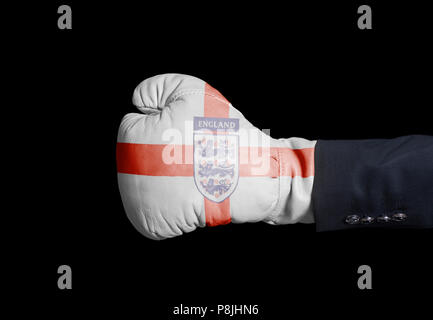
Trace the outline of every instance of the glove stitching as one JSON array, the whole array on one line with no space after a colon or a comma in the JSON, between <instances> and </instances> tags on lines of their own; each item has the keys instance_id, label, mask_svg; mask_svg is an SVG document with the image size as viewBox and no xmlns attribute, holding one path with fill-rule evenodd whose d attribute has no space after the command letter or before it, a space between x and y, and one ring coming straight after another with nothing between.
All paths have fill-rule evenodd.
<instances>
[{"instance_id":1,"label":"glove stitching","mask_svg":"<svg viewBox=\"0 0 433 320\"><path fill-rule=\"evenodd\" d=\"M278 169L278 173L279 171L278 177L275 179L278 179L278 185L277 183L278 188L277 199L273 209L269 215L268 219L274 223L276 223L275 219L280 211L281 210L278 210L280 204L281 192L281 185L282 181L280 177L281 177L282 173L281 158L282 153L278 148L277 151L277 159ZM271 158L273 158L272 156L271 154Z\"/></svg>"},{"instance_id":2,"label":"glove stitching","mask_svg":"<svg viewBox=\"0 0 433 320\"><path fill-rule=\"evenodd\" d=\"M151 226L148 222L146 216L143 212L142 208L140 208L139 211L140 215L141 214L143 221L144 225L145 223L144 230L148 230L144 232L144 234L148 233L159 239L160 239L160 236L154 231L154 227L153 225ZM130 221L134 222L132 223L140 228L137 229L141 229L142 227L139 223L137 226L133 219ZM151 230L153 229L153 231ZM151 228L152 226L152 229Z\"/></svg>"},{"instance_id":3,"label":"glove stitching","mask_svg":"<svg viewBox=\"0 0 433 320\"><path fill-rule=\"evenodd\" d=\"M209 93L208 93L203 90L199 89L194 89L196 90L190 90L180 91L175 95L174 96L167 100L166 105L167 105L177 100L181 97L188 95L201 95L199 94L210 96L224 103L229 103L227 102L229 101L222 99L216 95Z\"/></svg>"}]
</instances>

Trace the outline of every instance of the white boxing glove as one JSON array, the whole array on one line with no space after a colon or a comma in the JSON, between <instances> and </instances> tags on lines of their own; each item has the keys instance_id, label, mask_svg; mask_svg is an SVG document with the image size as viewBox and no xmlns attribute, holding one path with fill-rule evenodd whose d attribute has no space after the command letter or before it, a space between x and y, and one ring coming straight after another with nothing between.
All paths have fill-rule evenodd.
<instances>
[{"instance_id":1,"label":"white boxing glove","mask_svg":"<svg viewBox=\"0 0 433 320\"><path fill-rule=\"evenodd\" d=\"M316 142L299 138L273 139L253 126L216 90L198 78L177 74L164 74L147 79L138 85L133 94L133 104L143 113L130 113L124 117L119 128L116 154L120 192L127 216L139 232L152 239L164 239L192 231L198 227L222 225L230 222L239 223L264 221L271 224L304 223L314 223L311 201L314 173L314 149Z\"/></svg>"}]
</instances>

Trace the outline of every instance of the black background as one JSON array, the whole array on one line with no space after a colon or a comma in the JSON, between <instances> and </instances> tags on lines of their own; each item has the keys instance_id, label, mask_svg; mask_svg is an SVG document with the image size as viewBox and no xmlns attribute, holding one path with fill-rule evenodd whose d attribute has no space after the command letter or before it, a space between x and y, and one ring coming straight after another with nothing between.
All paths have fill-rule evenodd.
<instances>
[{"instance_id":1,"label":"black background","mask_svg":"<svg viewBox=\"0 0 433 320\"><path fill-rule=\"evenodd\" d=\"M25 127L25 143L14 146L27 154L19 164L25 177L20 179L17 200L19 224L13 226L14 240L5 243L13 255L4 262L19 274L12 276L16 291L16 312L37 312L59 316L116 316L150 319L175 319L170 313L178 304L213 306L220 304L259 304L261 320L294 317L296 311L307 317L318 311L321 316L346 317L410 313L418 315L429 308L433 287L432 230L363 230L316 233L314 225L269 226L263 223L206 228L166 241L152 241L136 232L124 213L117 185L115 154L117 129L123 114L135 111L131 102L132 90L145 78L162 73L185 73L201 78L216 88L258 128L269 128L275 138L296 136L311 139L387 138L408 134L433 134L431 121L432 63L432 20L427 7L418 2L304 1L300 4L290 2L198 3L104 2L53 1L16 7L2 13L13 20L5 30L13 52L5 62L20 72L9 80L18 86L12 120L16 128ZM364 264L371 265L373 272L373 289L360 291L357 286L357 267ZM57 267L63 264L71 265L73 272L73 290L57 289ZM68 3L72 8L72 30L57 30L57 7ZM373 30L359 30L357 8L363 4L371 5L373 13ZM17 128L9 140L16 138Z\"/></svg>"}]
</instances>

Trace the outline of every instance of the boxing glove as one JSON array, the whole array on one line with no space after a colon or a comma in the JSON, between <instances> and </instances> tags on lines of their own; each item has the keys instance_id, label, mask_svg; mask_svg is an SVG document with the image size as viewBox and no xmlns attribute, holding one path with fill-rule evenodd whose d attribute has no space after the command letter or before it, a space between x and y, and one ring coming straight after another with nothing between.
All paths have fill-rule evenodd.
<instances>
[{"instance_id":1,"label":"boxing glove","mask_svg":"<svg viewBox=\"0 0 433 320\"><path fill-rule=\"evenodd\" d=\"M123 119L120 124L116 153L119 189L126 213L135 228L145 236L154 239L162 239L177 236L192 231L198 227L223 225L230 222L239 223L264 221L271 224L306 223L314 222L311 199L314 176L314 150L316 142L299 138L273 139L255 127L216 90L198 78L177 74L164 74L147 79L138 85L133 94L133 103L141 113L129 113Z\"/></svg>"}]
</instances>

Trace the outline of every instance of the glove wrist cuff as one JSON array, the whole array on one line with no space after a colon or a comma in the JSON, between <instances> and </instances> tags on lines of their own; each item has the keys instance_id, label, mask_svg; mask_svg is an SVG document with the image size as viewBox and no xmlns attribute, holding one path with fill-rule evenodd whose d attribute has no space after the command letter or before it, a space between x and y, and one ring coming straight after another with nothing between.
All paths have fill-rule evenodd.
<instances>
[{"instance_id":1,"label":"glove wrist cuff","mask_svg":"<svg viewBox=\"0 0 433 320\"><path fill-rule=\"evenodd\" d=\"M314 221L311 200L312 190L314 179L314 153L316 141L311 141L299 138L290 138L292 139L278 140L280 145L276 150L274 154L276 155L278 164L279 194L278 200L275 208L269 216L267 220L271 223L276 224L285 224L301 222L310 223Z\"/></svg>"}]
</instances>

